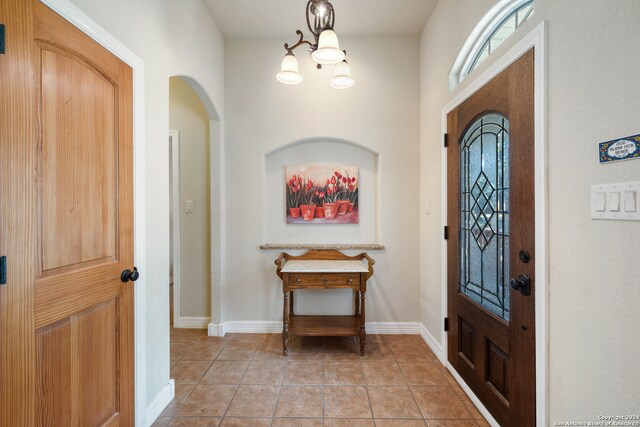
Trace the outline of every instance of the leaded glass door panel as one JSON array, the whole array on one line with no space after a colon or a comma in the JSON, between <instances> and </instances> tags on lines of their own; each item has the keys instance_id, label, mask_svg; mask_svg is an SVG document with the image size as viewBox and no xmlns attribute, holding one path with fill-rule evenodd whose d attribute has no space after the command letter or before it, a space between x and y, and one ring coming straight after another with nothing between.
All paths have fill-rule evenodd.
<instances>
[{"instance_id":1,"label":"leaded glass door panel","mask_svg":"<svg viewBox=\"0 0 640 427\"><path fill-rule=\"evenodd\" d=\"M535 426L535 294L534 165L534 66L533 49L503 71L447 115L448 140L447 157L448 213L447 217L449 236L447 241L448 360L501 426ZM525 277L530 285L528 295L525 291Z\"/></svg>"}]
</instances>

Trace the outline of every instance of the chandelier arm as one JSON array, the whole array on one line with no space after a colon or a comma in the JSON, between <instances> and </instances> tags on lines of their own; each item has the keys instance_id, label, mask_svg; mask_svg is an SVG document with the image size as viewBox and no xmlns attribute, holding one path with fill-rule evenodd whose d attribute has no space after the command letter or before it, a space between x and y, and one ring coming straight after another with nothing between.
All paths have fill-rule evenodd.
<instances>
[{"instance_id":1,"label":"chandelier arm","mask_svg":"<svg viewBox=\"0 0 640 427\"><path fill-rule=\"evenodd\" d=\"M316 33L314 28L312 27L310 22L309 17L312 14L310 9L312 4L313 4L314 0L309 0L307 4L306 9L305 17L306 21L309 31L313 34L316 39L318 38L319 34Z\"/></svg>"},{"instance_id":2,"label":"chandelier arm","mask_svg":"<svg viewBox=\"0 0 640 427\"><path fill-rule=\"evenodd\" d=\"M288 43L284 43L284 47L288 54L293 54L293 50L300 46L300 45L307 44L308 44L312 49L315 45L308 41L302 39L304 38L303 34L301 30L297 30L296 33L300 36L299 40L292 46L290 48Z\"/></svg>"},{"instance_id":3,"label":"chandelier arm","mask_svg":"<svg viewBox=\"0 0 640 427\"><path fill-rule=\"evenodd\" d=\"M327 2L327 3L330 8L331 23L330 24L331 29L334 29L335 21L335 14L333 6L330 2Z\"/></svg>"}]
</instances>

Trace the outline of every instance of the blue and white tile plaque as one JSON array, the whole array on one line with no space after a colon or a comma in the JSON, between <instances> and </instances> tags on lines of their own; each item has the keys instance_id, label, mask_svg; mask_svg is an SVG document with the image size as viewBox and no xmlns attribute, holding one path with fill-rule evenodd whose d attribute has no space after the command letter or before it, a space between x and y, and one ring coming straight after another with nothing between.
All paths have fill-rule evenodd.
<instances>
[{"instance_id":1,"label":"blue and white tile plaque","mask_svg":"<svg viewBox=\"0 0 640 427\"><path fill-rule=\"evenodd\" d=\"M599 144L599 163L605 163L640 158L640 134L609 141L600 143Z\"/></svg>"}]
</instances>

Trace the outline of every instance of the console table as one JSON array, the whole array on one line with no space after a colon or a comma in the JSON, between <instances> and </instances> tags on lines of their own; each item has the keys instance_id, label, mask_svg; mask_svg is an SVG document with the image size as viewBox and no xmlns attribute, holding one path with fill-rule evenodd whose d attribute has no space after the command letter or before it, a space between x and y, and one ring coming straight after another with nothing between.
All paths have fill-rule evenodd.
<instances>
[{"instance_id":1,"label":"console table","mask_svg":"<svg viewBox=\"0 0 640 427\"><path fill-rule=\"evenodd\" d=\"M275 261L277 268L276 273L282 280L284 305L283 310L283 354L288 356L288 341L289 335L314 336L359 336L360 342L360 354L364 356L366 339L365 322L365 304L366 282L373 274L373 266L375 262L365 252L355 256L347 256L336 250L312 250L302 255L296 257L283 252ZM299 289L353 289L355 298L354 315L294 315L294 291ZM365 259L367 264L363 263Z\"/></svg>"}]
</instances>

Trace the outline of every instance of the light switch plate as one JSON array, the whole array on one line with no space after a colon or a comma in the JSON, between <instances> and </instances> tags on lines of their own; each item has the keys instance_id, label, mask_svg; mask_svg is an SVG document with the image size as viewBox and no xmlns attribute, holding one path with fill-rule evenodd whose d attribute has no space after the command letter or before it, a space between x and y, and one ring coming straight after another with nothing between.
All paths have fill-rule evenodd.
<instances>
[{"instance_id":1,"label":"light switch plate","mask_svg":"<svg viewBox=\"0 0 640 427\"><path fill-rule=\"evenodd\" d=\"M193 200L186 200L185 203L185 212L188 213L194 213L194 204Z\"/></svg>"},{"instance_id":2,"label":"light switch plate","mask_svg":"<svg viewBox=\"0 0 640 427\"><path fill-rule=\"evenodd\" d=\"M640 221L640 206L638 206L638 200L640 193L640 181L634 182L595 185L591 186L591 219L625 220Z\"/></svg>"}]
</instances>

